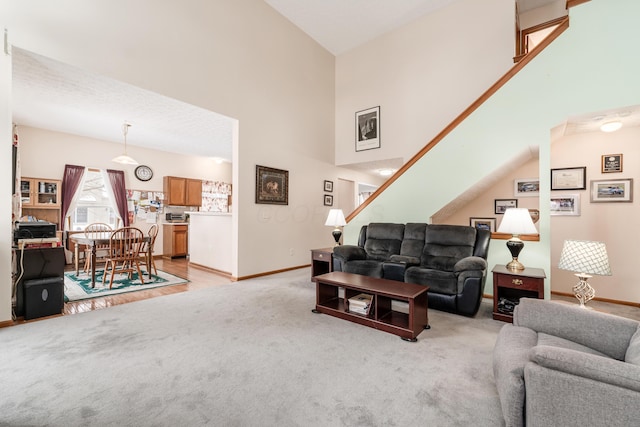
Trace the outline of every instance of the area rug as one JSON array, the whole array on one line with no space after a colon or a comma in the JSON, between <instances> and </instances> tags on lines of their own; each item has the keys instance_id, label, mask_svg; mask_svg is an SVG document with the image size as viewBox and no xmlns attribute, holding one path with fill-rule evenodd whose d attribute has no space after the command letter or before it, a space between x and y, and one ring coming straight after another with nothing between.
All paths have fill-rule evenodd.
<instances>
[{"instance_id":1,"label":"area rug","mask_svg":"<svg viewBox=\"0 0 640 427\"><path fill-rule=\"evenodd\" d=\"M117 274L114 279L112 289L109 289L108 279L104 286L102 283L103 270L96 270L96 279L95 288L91 288L91 276L89 273L81 272L77 275L73 272L66 272L64 280L65 284L65 302L101 297L118 294L137 291L178 284L187 283L188 280L173 275L160 270L149 278L148 274L143 273L144 284L141 283L137 273L133 273L131 281L126 274Z\"/></svg>"}]
</instances>

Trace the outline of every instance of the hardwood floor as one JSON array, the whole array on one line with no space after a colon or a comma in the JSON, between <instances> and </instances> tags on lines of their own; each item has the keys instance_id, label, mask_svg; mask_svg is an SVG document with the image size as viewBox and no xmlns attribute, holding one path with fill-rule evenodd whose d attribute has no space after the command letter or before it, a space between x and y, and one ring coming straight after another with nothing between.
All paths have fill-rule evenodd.
<instances>
[{"instance_id":1,"label":"hardwood floor","mask_svg":"<svg viewBox=\"0 0 640 427\"><path fill-rule=\"evenodd\" d=\"M186 258L179 258L171 260L163 259L156 259L156 265L158 269L177 276L188 279L189 283L177 285L161 287L152 289L109 296L65 303L62 316L92 311L141 300L177 293L230 283L233 282L227 277L201 268L190 266ZM37 321L57 316L43 317L45 318L34 319L29 321L19 318L13 322L13 325L29 322ZM67 269L72 269L74 266L67 266Z\"/></svg>"}]
</instances>

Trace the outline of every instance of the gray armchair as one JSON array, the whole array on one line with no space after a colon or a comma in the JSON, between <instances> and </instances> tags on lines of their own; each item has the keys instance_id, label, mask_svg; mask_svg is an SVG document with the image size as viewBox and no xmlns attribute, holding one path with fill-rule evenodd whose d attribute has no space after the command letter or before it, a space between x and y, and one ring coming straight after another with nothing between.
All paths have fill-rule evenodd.
<instances>
[{"instance_id":1,"label":"gray armchair","mask_svg":"<svg viewBox=\"0 0 640 427\"><path fill-rule=\"evenodd\" d=\"M523 298L515 308L513 325L507 323L500 331L494 349L494 372L506 427L525 426L625 426L638 425L640 418L640 322L580 308L575 304Z\"/></svg>"}]
</instances>

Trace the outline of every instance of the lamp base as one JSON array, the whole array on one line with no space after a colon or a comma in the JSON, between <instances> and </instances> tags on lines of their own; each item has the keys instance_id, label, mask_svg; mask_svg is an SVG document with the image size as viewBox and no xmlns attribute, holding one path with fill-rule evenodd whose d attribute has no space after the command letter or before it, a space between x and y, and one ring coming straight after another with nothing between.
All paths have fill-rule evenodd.
<instances>
[{"instance_id":1,"label":"lamp base","mask_svg":"<svg viewBox=\"0 0 640 427\"><path fill-rule=\"evenodd\" d=\"M512 270L524 270L525 268L525 266L521 263L519 262L517 258L513 258L511 262L509 262L506 266L507 269Z\"/></svg>"},{"instance_id":2,"label":"lamp base","mask_svg":"<svg viewBox=\"0 0 640 427\"><path fill-rule=\"evenodd\" d=\"M524 270L525 268L523 264L518 261L518 256L524 246L524 243L518 237L514 235L511 239L506 242L507 246L512 256L512 261L507 264L505 268L512 270Z\"/></svg>"},{"instance_id":3,"label":"lamp base","mask_svg":"<svg viewBox=\"0 0 640 427\"><path fill-rule=\"evenodd\" d=\"M340 239L342 234L341 230L338 228L337 228L332 231L332 232L335 242L335 246L337 246L341 245L340 243Z\"/></svg>"},{"instance_id":4,"label":"lamp base","mask_svg":"<svg viewBox=\"0 0 640 427\"><path fill-rule=\"evenodd\" d=\"M579 278L579 282L573 286L573 291L580 304L578 305L582 308L588 308L585 304L589 301L595 297L595 292L594 288L589 285L587 281L588 278L593 277L585 274L574 274Z\"/></svg>"}]
</instances>

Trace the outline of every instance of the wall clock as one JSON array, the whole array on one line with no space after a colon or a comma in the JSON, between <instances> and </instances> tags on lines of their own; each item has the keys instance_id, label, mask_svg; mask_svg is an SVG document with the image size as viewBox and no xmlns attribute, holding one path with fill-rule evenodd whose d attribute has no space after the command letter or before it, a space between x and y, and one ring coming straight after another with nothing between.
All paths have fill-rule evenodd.
<instances>
[{"instance_id":1,"label":"wall clock","mask_svg":"<svg viewBox=\"0 0 640 427\"><path fill-rule=\"evenodd\" d=\"M145 165L141 165L135 168L135 177L141 181L148 181L153 177L153 173L150 167Z\"/></svg>"}]
</instances>

